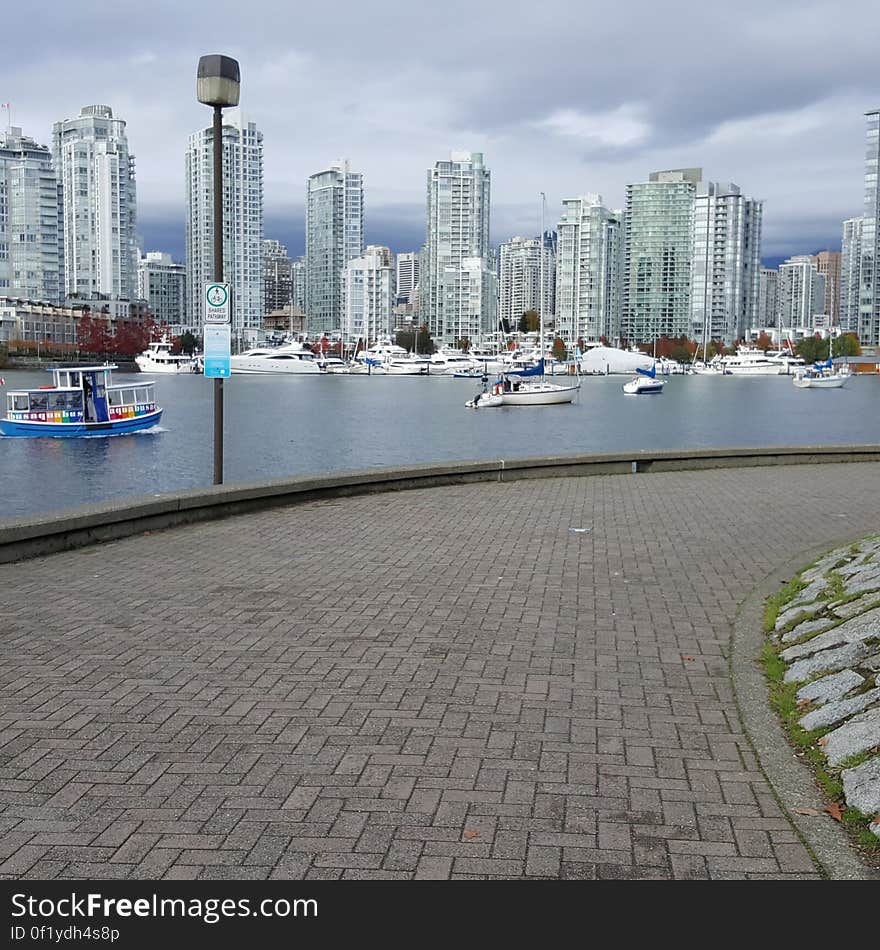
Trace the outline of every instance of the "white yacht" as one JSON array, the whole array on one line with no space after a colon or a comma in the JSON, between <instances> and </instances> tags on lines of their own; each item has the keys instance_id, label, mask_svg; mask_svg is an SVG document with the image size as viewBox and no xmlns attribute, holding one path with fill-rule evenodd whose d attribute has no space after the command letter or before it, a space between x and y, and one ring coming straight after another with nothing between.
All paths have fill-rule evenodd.
<instances>
[{"instance_id":1,"label":"white yacht","mask_svg":"<svg viewBox=\"0 0 880 950\"><path fill-rule=\"evenodd\" d=\"M785 370L780 362L771 361L763 351L754 347L740 346L734 356L715 357L711 362L720 366L723 373L728 373L732 375L750 376L778 375Z\"/></svg>"},{"instance_id":2,"label":"white yacht","mask_svg":"<svg viewBox=\"0 0 880 950\"><path fill-rule=\"evenodd\" d=\"M189 373L193 372L193 358L185 354L172 354L171 349L171 344L166 335L159 341L152 341L146 350L134 358L141 372L155 374L166 374Z\"/></svg>"},{"instance_id":3,"label":"white yacht","mask_svg":"<svg viewBox=\"0 0 880 950\"><path fill-rule=\"evenodd\" d=\"M791 349L781 349L776 351L767 351L766 356L769 361L780 365L780 374L791 374L804 367L805 363L804 358L797 356Z\"/></svg>"},{"instance_id":4,"label":"white yacht","mask_svg":"<svg viewBox=\"0 0 880 950\"><path fill-rule=\"evenodd\" d=\"M429 370L431 375L442 375L451 376L457 373L467 373L480 369L482 365L467 355L458 350L442 347L430 356L430 365Z\"/></svg>"},{"instance_id":5,"label":"white yacht","mask_svg":"<svg viewBox=\"0 0 880 950\"><path fill-rule=\"evenodd\" d=\"M231 374L283 375L304 374L319 374L321 369L314 353L297 342L281 346L253 348L232 356L230 362Z\"/></svg>"},{"instance_id":6,"label":"white yacht","mask_svg":"<svg viewBox=\"0 0 880 950\"><path fill-rule=\"evenodd\" d=\"M348 374L350 371L349 363L340 357L332 354L325 354L315 358L321 372L337 375L340 374Z\"/></svg>"},{"instance_id":7,"label":"white yacht","mask_svg":"<svg viewBox=\"0 0 880 950\"><path fill-rule=\"evenodd\" d=\"M480 374L500 373L505 367L503 360L504 351L497 345L477 345L471 347L468 354Z\"/></svg>"},{"instance_id":8,"label":"white yacht","mask_svg":"<svg viewBox=\"0 0 880 950\"><path fill-rule=\"evenodd\" d=\"M358 354L357 361L362 368L353 371L361 373L373 373L379 365L386 375L428 375L430 370L430 357L411 354L404 348L386 340L378 342L371 347Z\"/></svg>"}]
</instances>

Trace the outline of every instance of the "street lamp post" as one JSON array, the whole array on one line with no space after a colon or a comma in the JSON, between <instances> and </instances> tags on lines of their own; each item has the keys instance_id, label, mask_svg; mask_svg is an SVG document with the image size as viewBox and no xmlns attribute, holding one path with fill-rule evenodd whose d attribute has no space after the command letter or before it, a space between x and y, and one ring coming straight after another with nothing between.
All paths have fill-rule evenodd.
<instances>
[{"instance_id":1,"label":"street lamp post","mask_svg":"<svg viewBox=\"0 0 880 950\"><path fill-rule=\"evenodd\" d=\"M218 283L223 283L223 178L222 147L222 108L235 106L239 104L240 81L239 64L235 59L219 54L204 55L199 60L197 76L197 97L199 102L213 107L213 280ZM223 484L223 378L214 378L214 484Z\"/></svg>"}]
</instances>

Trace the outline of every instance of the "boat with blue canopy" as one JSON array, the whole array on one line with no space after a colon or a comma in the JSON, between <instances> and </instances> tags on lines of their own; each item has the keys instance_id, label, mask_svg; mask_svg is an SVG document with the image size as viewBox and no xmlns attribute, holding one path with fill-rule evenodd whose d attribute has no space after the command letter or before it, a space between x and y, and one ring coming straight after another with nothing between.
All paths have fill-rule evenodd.
<instances>
[{"instance_id":1,"label":"boat with blue canopy","mask_svg":"<svg viewBox=\"0 0 880 950\"><path fill-rule=\"evenodd\" d=\"M502 374L493 387L493 393L501 396L503 406L527 406L571 403L580 390L580 381L565 385L545 382L545 359L541 358L536 366Z\"/></svg>"},{"instance_id":2,"label":"boat with blue canopy","mask_svg":"<svg viewBox=\"0 0 880 950\"><path fill-rule=\"evenodd\" d=\"M150 428L160 421L163 410L156 405L154 381L139 379L135 382L113 383L112 371L118 369L117 365L106 364L99 366L52 368L53 384L32 389L11 390L7 392L7 413L5 419L0 419L0 432L3 436L70 437L122 434Z\"/></svg>"},{"instance_id":3,"label":"boat with blue canopy","mask_svg":"<svg viewBox=\"0 0 880 950\"><path fill-rule=\"evenodd\" d=\"M841 388L849 377L848 367L844 364L835 370L833 359L829 356L828 360L814 363L812 368L796 372L792 381L796 388L815 388L820 389Z\"/></svg>"},{"instance_id":4,"label":"boat with blue canopy","mask_svg":"<svg viewBox=\"0 0 880 950\"><path fill-rule=\"evenodd\" d=\"M658 394L662 392L666 381L656 378L656 364L648 370L637 367L636 372L637 375L623 386L624 393L629 394Z\"/></svg>"}]
</instances>

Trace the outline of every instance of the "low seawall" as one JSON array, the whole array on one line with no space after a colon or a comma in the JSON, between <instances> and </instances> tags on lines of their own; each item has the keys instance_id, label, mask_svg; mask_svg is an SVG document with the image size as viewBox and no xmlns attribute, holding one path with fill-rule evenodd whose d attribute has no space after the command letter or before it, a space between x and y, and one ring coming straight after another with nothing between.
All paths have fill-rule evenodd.
<instances>
[{"instance_id":1,"label":"low seawall","mask_svg":"<svg viewBox=\"0 0 880 950\"><path fill-rule=\"evenodd\" d=\"M783 465L880 461L880 445L826 446L673 450L442 463L276 480L258 483L217 486L185 492L121 500L44 517L15 521L0 525L0 563L7 563L155 530L319 499L475 482L503 482L526 478L563 477Z\"/></svg>"}]
</instances>

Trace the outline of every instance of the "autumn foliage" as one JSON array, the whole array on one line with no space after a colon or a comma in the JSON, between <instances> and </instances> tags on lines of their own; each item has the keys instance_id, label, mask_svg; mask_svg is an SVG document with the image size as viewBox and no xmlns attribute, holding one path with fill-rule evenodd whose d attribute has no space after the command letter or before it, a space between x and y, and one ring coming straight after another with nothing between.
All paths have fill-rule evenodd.
<instances>
[{"instance_id":1,"label":"autumn foliage","mask_svg":"<svg viewBox=\"0 0 880 950\"><path fill-rule=\"evenodd\" d=\"M80 351L97 355L134 356L147 348L151 340L162 337L164 327L158 325L150 317L142 323L125 320L112 321L103 314L94 315L89 311L84 311L77 324L77 345Z\"/></svg>"}]
</instances>

